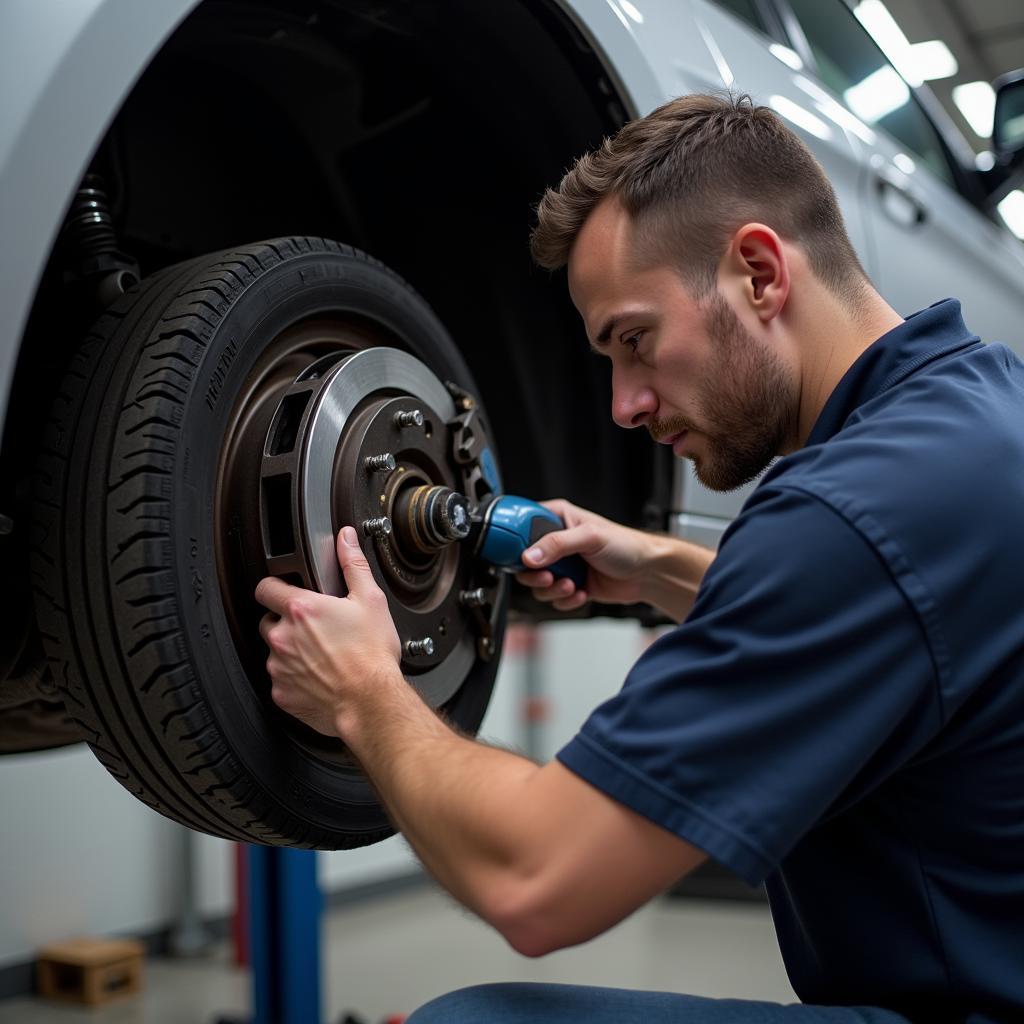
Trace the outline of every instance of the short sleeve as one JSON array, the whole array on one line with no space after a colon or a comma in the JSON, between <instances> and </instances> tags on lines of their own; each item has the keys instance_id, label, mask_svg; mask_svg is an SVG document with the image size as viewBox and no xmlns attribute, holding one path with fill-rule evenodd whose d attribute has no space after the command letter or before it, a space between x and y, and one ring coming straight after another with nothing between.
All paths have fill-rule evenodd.
<instances>
[{"instance_id":1,"label":"short sleeve","mask_svg":"<svg viewBox=\"0 0 1024 1024\"><path fill-rule=\"evenodd\" d=\"M761 486L727 532L688 620L652 645L632 669L619 693L598 708L557 758L571 770L613 798L697 846L753 885L763 880L814 824L853 804L896 770L940 727L935 671L924 633L913 608L875 547L832 507L811 494L791 488Z\"/></svg>"}]
</instances>

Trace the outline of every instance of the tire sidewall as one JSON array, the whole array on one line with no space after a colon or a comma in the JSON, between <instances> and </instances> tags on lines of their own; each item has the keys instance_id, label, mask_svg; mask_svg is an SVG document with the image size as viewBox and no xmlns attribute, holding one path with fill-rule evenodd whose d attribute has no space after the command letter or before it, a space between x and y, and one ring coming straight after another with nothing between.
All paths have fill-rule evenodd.
<instances>
[{"instance_id":1,"label":"tire sidewall","mask_svg":"<svg viewBox=\"0 0 1024 1024\"><path fill-rule=\"evenodd\" d=\"M423 360L438 376L475 392L468 370L438 319L419 296L382 266L340 253L317 251L288 258L257 276L234 301L202 345L193 345L198 367L184 406L172 495L172 543L178 546L174 561L184 641L203 697L228 750L249 777L278 804L324 830L373 833L389 827L383 810L364 776L321 759L289 738L267 696L270 681L249 679L236 652L218 581L215 530L218 469L222 445L230 426L233 406L245 380L270 342L289 326L314 317L354 315L367 318L393 335L395 344ZM493 689L496 664L477 661L453 702L461 728L476 731Z\"/></svg>"}]
</instances>

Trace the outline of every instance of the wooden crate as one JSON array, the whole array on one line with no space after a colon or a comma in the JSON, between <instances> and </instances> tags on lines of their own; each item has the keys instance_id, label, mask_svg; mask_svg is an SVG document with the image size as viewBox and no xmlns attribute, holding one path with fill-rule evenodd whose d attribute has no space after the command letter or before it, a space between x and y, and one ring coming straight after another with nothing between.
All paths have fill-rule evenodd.
<instances>
[{"instance_id":1,"label":"wooden crate","mask_svg":"<svg viewBox=\"0 0 1024 1024\"><path fill-rule=\"evenodd\" d=\"M128 939L79 938L46 946L39 950L36 963L39 995L47 998L95 1006L139 993L142 983L142 967L145 948L141 942Z\"/></svg>"}]
</instances>

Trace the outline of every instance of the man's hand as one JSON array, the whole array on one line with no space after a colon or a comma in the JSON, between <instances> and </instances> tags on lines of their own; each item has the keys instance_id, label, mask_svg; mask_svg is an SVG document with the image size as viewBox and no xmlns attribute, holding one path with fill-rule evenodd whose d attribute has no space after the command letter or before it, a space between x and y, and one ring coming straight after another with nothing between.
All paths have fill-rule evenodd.
<instances>
[{"instance_id":1,"label":"man's hand","mask_svg":"<svg viewBox=\"0 0 1024 1024\"><path fill-rule=\"evenodd\" d=\"M271 610L260 622L260 633L271 651L266 666L272 680L271 697L279 707L321 733L334 737L345 732L345 722L365 710L385 683L400 679L401 646L384 594L376 584L352 526L338 533L337 552L349 594L341 599L291 586L272 576L261 580L254 593L258 602Z\"/></svg>"},{"instance_id":2,"label":"man's hand","mask_svg":"<svg viewBox=\"0 0 1024 1024\"><path fill-rule=\"evenodd\" d=\"M533 589L535 597L563 611L575 610L590 600L607 603L649 602L679 622L689 611L703 575L714 556L714 552L675 538L631 529L560 499L541 503L561 517L565 523L565 529L546 534L522 556L523 563L535 569L515 575L519 582ZM544 567L572 554L580 554L588 564L587 587L579 590L567 577L557 580Z\"/></svg>"},{"instance_id":3,"label":"man's hand","mask_svg":"<svg viewBox=\"0 0 1024 1024\"><path fill-rule=\"evenodd\" d=\"M539 569L571 554L580 554L588 564L587 588L579 591L567 577L556 581L549 570L517 573L516 579L533 590L536 598L564 611L575 610L590 600L606 603L632 603L643 599L641 586L645 566L653 555L652 536L623 526L560 499L541 503L562 518L566 528L545 535L523 555L523 563Z\"/></svg>"}]
</instances>

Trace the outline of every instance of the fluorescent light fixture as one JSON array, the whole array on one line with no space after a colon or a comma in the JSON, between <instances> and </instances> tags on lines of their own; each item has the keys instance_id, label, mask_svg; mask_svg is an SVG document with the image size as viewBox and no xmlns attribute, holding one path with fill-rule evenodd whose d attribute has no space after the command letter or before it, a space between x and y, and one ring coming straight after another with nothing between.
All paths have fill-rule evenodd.
<instances>
[{"instance_id":1,"label":"fluorescent light fixture","mask_svg":"<svg viewBox=\"0 0 1024 1024\"><path fill-rule=\"evenodd\" d=\"M1024 239L1024 193L1020 190L1014 190L1007 195L997 206L998 211L1009 228L1019 238Z\"/></svg>"},{"instance_id":2,"label":"fluorescent light fixture","mask_svg":"<svg viewBox=\"0 0 1024 1024\"><path fill-rule=\"evenodd\" d=\"M975 166L979 171L986 172L992 169L995 165L995 157L993 151L985 150L977 154L975 158Z\"/></svg>"},{"instance_id":3,"label":"fluorescent light fixture","mask_svg":"<svg viewBox=\"0 0 1024 1024\"><path fill-rule=\"evenodd\" d=\"M788 47L778 43L771 43L768 50L779 60L795 71L799 71L803 69L804 65L802 59L795 51Z\"/></svg>"},{"instance_id":4,"label":"fluorescent light fixture","mask_svg":"<svg viewBox=\"0 0 1024 1024\"><path fill-rule=\"evenodd\" d=\"M821 139L826 140L832 138L832 131L826 123L808 110L789 99L779 95L772 95L769 100L769 104L778 114L809 133Z\"/></svg>"},{"instance_id":5,"label":"fluorescent light fixture","mask_svg":"<svg viewBox=\"0 0 1024 1024\"><path fill-rule=\"evenodd\" d=\"M857 84L844 91L844 98L847 104L859 118L871 125L906 104L910 98L910 91L906 83L890 66L885 65Z\"/></svg>"},{"instance_id":6,"label":"fluorescent light fixture","mask_svg":"<svg viewBox=\"0 0 1024 1024\"><path fill-rule=\"evenodd\" d=\"M990 84L984 81L976 81L955 86L952 90L953 100L974 132L982 139L991 138L994 119L995 94Z\"/></svg>"},{"instance_id":7,"label":"fluorescent light fixture","mask_svg":"<svg viewBox=\"0 0 1024 1024\"><path fill-rule=\"evenodd\" d=\"M906 81L913 86L921 85L921 80L913 58L911 45L903 32L881 0L862 0L854 10L854 14Z\"/></svg>"},{"instance_id":8,"label":"fluorescent light fixture","mask_svg":"<svg viewBox=\"0 0 1024 1024\"><path fill-rule=\"evenodd\" d=\"M638 9L630 0L619 0L620 5L625 14L638 24L642 24L644 20L642 13Z\"/></svg>"},{"instance_id":9,"label":"fluorescent light fixture","mask_svg":"<svg viewBox=\"0 0 1024 1024\"><path fill-rule=\"evenodd\" d=\"M943 79L956 75L959 69L958 62L946 43L940 40L930 40L910 45L909 51L910 61L918 77L924 81Z\"/></svg>"}]
</instances>

